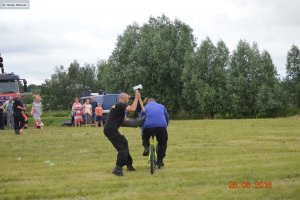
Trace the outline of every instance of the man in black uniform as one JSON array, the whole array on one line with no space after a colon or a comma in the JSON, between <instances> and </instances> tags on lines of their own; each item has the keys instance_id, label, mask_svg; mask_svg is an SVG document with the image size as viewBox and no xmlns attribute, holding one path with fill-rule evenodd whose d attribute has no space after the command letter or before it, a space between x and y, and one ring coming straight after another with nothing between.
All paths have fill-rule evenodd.
<instances>
[{"instance_id":1,"label":"man in black uniform","mask_svg":"<svg viewBox=\"0 0 300 200\"><path fill-rule=\"evenodd\" d=\"M116 165L112 173L118 176L123 176L123 172L122 167L126 165L129 172L130 171L135 171L135 169L132 165L132 159L130 154L127 140L124 136L120 134L118 130L125 118L125 112L134 112L136 109L140 95L139 91L135 91L135 98L133 104L130 106L128 105L129 97L126 93L121 93L119 96L119 102L113 106L108 116L108 118L105 124L104 131L105 136L109 139L117 151L118 153L117 158Z\"/></svg>"},{"instance_id":2,"label":"man in black uniform","mask_svg":"<svg viewBox=\"0 0 300 200\"><path fill-rule=\"evenodd\" d=\"M22 114L22 111L25 111L23 104L20 99L21 99L21 94L19 93L17 93L13 104L14 120L14 126L15 132L16 134L20 134L23 130L25 124L25 120Z\"/></svg>"}]
</instances>

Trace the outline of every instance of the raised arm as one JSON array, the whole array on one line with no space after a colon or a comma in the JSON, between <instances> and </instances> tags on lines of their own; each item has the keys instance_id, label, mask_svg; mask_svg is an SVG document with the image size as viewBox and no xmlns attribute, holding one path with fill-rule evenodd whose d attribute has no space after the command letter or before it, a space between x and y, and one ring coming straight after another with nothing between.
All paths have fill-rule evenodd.
<instances>
[{"instance_id":1,"label":"raised arm","mask_svg":"<svg viewBox=\"0 0 300 200\"><path fill-rule=\"evenodd\" d=\"M136 110L137 104L139 100L140 96L140 92L139 91L135 91L135 97L133 102L131 106L127 106L126 111L129 112L134 112Z\"/></svg>"}]
</instances>

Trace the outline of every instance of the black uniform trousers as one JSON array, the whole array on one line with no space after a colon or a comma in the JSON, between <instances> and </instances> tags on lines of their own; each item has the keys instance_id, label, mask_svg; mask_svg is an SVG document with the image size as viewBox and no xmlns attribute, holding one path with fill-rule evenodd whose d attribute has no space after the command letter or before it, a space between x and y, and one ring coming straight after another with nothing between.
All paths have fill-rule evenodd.
<instances>
[{"instance_id":1,"label":"black uniform trousers","mask_svg":"<svg viewBox=\"0 0 300 200\"><path fill-rule=\"evenodd\" d=\"M158 127L156 128L145 128L142 135L144 146L149 147L149 140L152 135L156 135L156 138L158 142L158 151L157 153L158 161L162 161L166 155L167 144L168 136L167 129L163 127Z\"/></svg>"},{"instance_id":2,"label":"black uniform trousers","mask_svg":"<svg viewBox=\"0 0 300 200\"><path fill-rule=\"evenodd\" d=\"M23 128L24 128L25 122L25 120L21 113L14 113L14 128L16 132Z\"/></svg>"},{"instance_id":3,"label":"black uniform trousers","mask_svg":"<svg viewBox=\"0 0 300 200\"><path fill-rule=\"evenodd\" d=\"M5 129L4 119L4 115L3 112L0 112L0 129L3 130Z\"/></svg>"},{"instance_id":4,"label":"black uniform trousers","mask_svg":"<svg viewBox=\"0 0 300 200\"><path fill-rule=\"evenodd\" d=\"M118 152L117 157L116 165L120 167L127 166L132 166L133 161L131 156L129 152L128 142L125 136L121 135L118 130L113 128L105 127L104 129L104 133L105 135L110 141Z\"/></svg>"}]
</instances>

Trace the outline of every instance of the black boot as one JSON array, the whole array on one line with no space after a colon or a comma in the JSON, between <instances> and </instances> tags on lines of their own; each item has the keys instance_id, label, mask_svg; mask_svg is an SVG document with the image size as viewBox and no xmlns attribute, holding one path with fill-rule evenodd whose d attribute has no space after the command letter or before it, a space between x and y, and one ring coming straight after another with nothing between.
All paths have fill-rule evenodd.
<instances>
[{"instance_id":1,"label":"black boot","mask_svg":"<svg viewBox=\"0 0 300 200\"><path fill-rule=\"evenodd\" d=\"M112 173L117 176L124 176L123 172L122 167L116 166L113 171Z\"/></svg>"},{"instance_id":2,"label":"black boot","mask_svg":"<svg viewBox=\"0 0 300 200\"><path fill-rule=\"evenodd\" d=\"M149 147L145 147L144 149L143 156L149 156Z\"/></svg>"},{"instance_id":3,"label":"black boot","mask_svg":"<svg viewBox=\"0 0 300 200\"><path fill-rule=\"evenodd\" d=\"M136 169L131 165L132 166L127 166L127 171L136 171Z\"/></svg>"},{"instance_id":4,"label":"black boot","mask_svg":"<svg viewBox=\"0 0 300 200\"><path fill-rule=\"evenodd\" d=\"M164 166L164 162L162 160L158 160L157 163L158 168L162 168Z\"/></svg>"}]
</instances>

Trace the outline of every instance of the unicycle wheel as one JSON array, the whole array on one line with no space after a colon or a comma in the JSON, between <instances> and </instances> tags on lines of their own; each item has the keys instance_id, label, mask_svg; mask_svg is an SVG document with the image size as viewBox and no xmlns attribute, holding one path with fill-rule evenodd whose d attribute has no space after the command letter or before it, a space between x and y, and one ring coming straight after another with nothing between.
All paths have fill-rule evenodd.
<instances>
[{"instance_id":1,"label":"unicycle wheel","mask_svg":"<svg viewBox=\"0 0 300 200\"><path fill-rule=\"evenodd\" d=\"M155 168L155 156L154 147L152 146L150 146L150 152L149 150L150 158L150 169L151 175L154 174Z\"/></svg>"}]
</instances>

